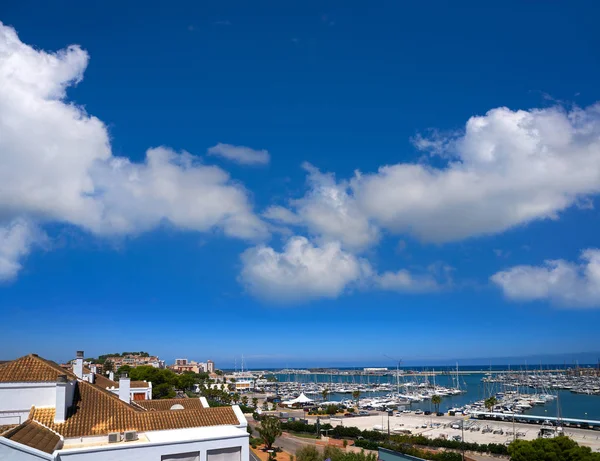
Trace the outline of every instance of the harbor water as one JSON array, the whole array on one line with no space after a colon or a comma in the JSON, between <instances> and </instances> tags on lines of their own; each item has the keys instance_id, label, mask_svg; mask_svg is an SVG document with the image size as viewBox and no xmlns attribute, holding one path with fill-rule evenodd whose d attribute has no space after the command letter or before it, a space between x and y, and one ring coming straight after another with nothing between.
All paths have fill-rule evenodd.
<instances>
[{"instance_id":1,"label":"harbor water","mask_svg":"<svg viewBox=\"0 0 600 461\"><path fill-rule=\"evenodd\" d=\"M523 414L544 416L600 420L600 395L590 395L573 393L567 390L552 390L552 394L558 395L558 398L525 411ZM452 374L435 375L435 385L454 389L458 387L465 392L461 394L443 396L440 410L445 412L452 408L460 407L488 397L504 390L498 383L488 383L482 382L483 374L461 374L457 376ZM350 385L374 385L388 384L396 386L397 382L395 376L387 375L380 376L376 375L352 374L354 375L317 373L281 373L275 375L280 383L289 382L296 382L306 385L310 383L327 384L343 383ZM410 375L404 374L399 379L400 385L407 383L417 386L423 383L434 384L434 376ZM333 392L328 395L327 399L331 401L339 401L353 399L351 393L337 393ZM430 400L419 402L413 402L410 409L434 410ZM361 398L380 397L395 391L395 386L393 391L361 392ZM530 388L522 388L518 391L523 394L535 394L537 390ZM309 397L317 400L321 397L314 394L306 393ZM405 392L406 388L401 387L401 393Z\"/></svg>"}]
</instances>

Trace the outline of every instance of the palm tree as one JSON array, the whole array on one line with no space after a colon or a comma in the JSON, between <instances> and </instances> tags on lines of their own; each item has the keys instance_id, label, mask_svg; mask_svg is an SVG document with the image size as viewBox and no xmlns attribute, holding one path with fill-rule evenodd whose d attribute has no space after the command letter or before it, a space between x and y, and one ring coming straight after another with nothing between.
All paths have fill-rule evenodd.
<instances>
[{"instance_id":1,"label":"palm tree","mask_svg":"<svg viewBox=\"0 0 600 461\"><path fill-rule=\"evenodd\" d=\"M257 430L260 436L264 443L265 447L268 451L273 449L273 445L276 439L282 434L280 421L277 417L269 416L262 419L261 423ZM269 452L269 460L275 459L274 452Z\"/></svg>"},{"instance_id":2,"label":"palm tree","mask_svg":"<svg viewBox=\"0 0 600 461\"><path fill-rule=\"evenodd\" d=\"M321 393L324 402L325 401L326 401L329 394L329 392L328 388L325 388Z\"/></svg>"},{"instance_id":3,"label":"palm tree","mask_svg":"<svg viewBox=\"0 0 600 461\"><path fill-rule=\"evenodd\" d=\"M240 395L239 393L235 393L231 396L233 401L236 405L239 401L240 399Z\"/></svg>"},{"instance_id":4,"label":"palm tree","mask_svg":"<svg viewBox=\"0 0 600 461\"><path fill-rule=\"evenodd\" d=\"M247 406L248 406L248 398L245 394L241 399L241 401L242 405Z\"/></svg>"},{"instance_id":5,"label":"palm tree","mask_svg":"<svg viewBox=\"0 0 600 461\"><path fill-rule=\"evenodd\" d=\"M253 397L252 400L252 405L254 408L258 408L258 399L257 397Z\"/></svg>"},{"instance_id":6,"label":"palm tree","mask_svg":"<svg viewBox=\"0 0 600 461\"><path fill-rule=\"evenodd\" d=\"M497 404L497 400L495 396L488 397L490 398L485 399L484 404L487 409L491 412L493 411L493 407Z\"/></svg>"},{"instance_id":7,"label":"palm tree","mask_svg":"<svg viewBox=\"0 0 600 461\"><path fill-rule=\"evenodd\" d=\"M441 404L442 398L441 396L436 394L431 397L431 402L435 405L436 411L436 413L439 412L439 405Z\"/></svg>"},{"instance_id":8,"label":"palm tree","mask_svg":"<svg viewBox=\"0 0 600 461\"><path fill-rule=\"evenodd\" d=\"M352 392L352 396L356 403L357 408L358 408L360 395L361 394L360 390L356 390Z\"/></svg>"}]
</instances>

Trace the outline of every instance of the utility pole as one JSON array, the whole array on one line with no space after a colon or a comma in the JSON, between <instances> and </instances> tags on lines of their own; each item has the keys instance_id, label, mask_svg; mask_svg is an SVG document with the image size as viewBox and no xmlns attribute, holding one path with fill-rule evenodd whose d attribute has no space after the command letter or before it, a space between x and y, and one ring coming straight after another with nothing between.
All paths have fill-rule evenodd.
<instances>
[{"instance_id":1,"label":"utility pole","mask_svg":"<svg viewBox=\"0 0 600 461\"><path fill-rule=\"evenodd\" d=\"M465 461L465 449L464 430L464 418L461 423L462 438L461 442L462 454L462 461Z\"/></svg>"}]
</instances>

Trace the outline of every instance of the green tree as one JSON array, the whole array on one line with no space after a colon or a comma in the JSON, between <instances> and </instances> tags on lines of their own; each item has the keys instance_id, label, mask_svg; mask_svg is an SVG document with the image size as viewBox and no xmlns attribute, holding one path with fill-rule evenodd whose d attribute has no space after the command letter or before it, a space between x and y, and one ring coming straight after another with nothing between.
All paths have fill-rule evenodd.
<instances>
[{"instance_id":1,"label":"green tree","mask_svg":"<svg viewBox=\"0 0 600 461\"><path fill-rule=\"evenodd\" d=\"M177 376L176 383L177 381L176 387L183 391L193 389L196 380L193 373L184 373Z\"/></svg>"},{"instance_id":2,"label":"green tree","mask_svg":"<svg viewBox=\"0 0 600 461\"><path fill-rule=\"evenodd\" d=\"M252 400L252 405L254 408L258 408L258 399L257 397L253 397Z\"/></svg>"},{"instance_id":3,"label":"green tree","mask_svg":"<svg viewBox=\"0 0 600 461\"><path fill-rule=\"evenodd\" d=\"M491 412L493 411L493 407L497 404L497 400L495 396L488 397L490 398L485 399L484 404L490 413Z\"/></svg>"},{"instance_id":4,"label":"green tree","mask_svg":"<svg viewBox=\"0 0 600 461\"><path fill-rule=\"evenodd\" d=\"M281 424L278 418L272 416L268 416L261 420L261 423L257 430L267 450L273 450L273 445L278 437L282 435ZM270 460L275 459L272 452L271 454L270 452L269 457Z\"/></svg>"},{"instance_id":5,"label":"green tree","mask_svg":"<svg viewBox=\"0 0 600 461\"><path fill-rule=\"evenodd\" d=\"M248 398L245 394L243 397L242 395L241 402L243 406L248 406Z\"/></svg>"},{"instance_id":6,"label":"green tree","mask_svg":"<svg viewBox=\"0 0 600 461\"><path fill-rule=\"evenodd\" d=\"M319 451L314 445L306 445L296 450L296 461L323 461L323 455Z\"/></svg>"},{"instance_id":7,"label":"green tree","mask_svg":"<svg viewBox=\"0 0 600 461\"><path fill-rule=\"evenodd\" d=\"M240 401L240 394L238 393L234 393L231 397L233 402L236 404Z\"/></svg>"},{"instance_id":8,"label":"green tree","mask_svg":"<svg viewBox=\"0 0 600 461\"><path fill-rule=\"evenodd\" d=\"M267 400L264 400L262 404L262 409L265 411L269 410L268 409L268 404Z\"/></svg>"},{"instance_id":9,"label":"green tree","mask_svg":"<svg viewBox=\"0 0 600 461\"><path fill-rule=\"evenodd\" d=\"M272 402L272 411L276 411L277 409L277 404L276 402Z\"/></svg>"},{"instance_id":10,"label":"green tree","mask_svg":"<svg viewBox=\"0 0 600 461\"><path fill-rule=\"evenodd\" d=\"M153 399L170 399L175 397L175 392L172 385L167 383L163 383L153 387L152 392Z\"/></svg>"},{"instance_id":11,"label":"green tree","mask_svg":"<svg viewBox=\"0 0 600 461\"><path fill-rule=\"evenodd\" d=\"M329 394L329 389L327 388L325 388L321 393L324 402L325 401L326 401Z\"/></svg>"},{"instance_id":12,"label":"green tree","mask_svg":"<svg viewBox=\"0 0 600 461\"><path fill-rule=\"evenodd\" d=\"M116 375L120 376L126 373L129 375L132 369L132 367L128 365L121 365L123 366L119 367L116 373Z\"/></svg>"},{"instance_id":13,"label":"green tree","mask_svg":"<svg viewBox=\"0 0 600 461\"><path fill-rule=\"evenodd\" d=\"M435 405L436 412L439 412L439 407L442 401L442 397L439 395L436 394L431 397L431 403Z\"/></svg>"},{"instance_id":14,"label":"green tree","mask_svg":"<svg viewBox=\"0 0 600 461\"><path fill-rule=\"evenodd\" d=\"M352 392L352 396L356 403L357 408L358 408L360 396L361 394L360 390L356 390Z\"/></svg>"},{"instance_id":15,"label":"green tree","mask_svg":"<svg viewBox=\"0 0 600 461\"><path fill-rule=\"evenodd\" d=\"M106 373L113 371L114 371L114 366L112 361L108 360L107 360L103 362L103 371Z\"/></svg>"},{"instance_id":16,"label":"green tree","mask_svg":"<svg viewBox=\"0 0 600 461\"><path fill-rule=\"evenodd\" d=\"M573 440L565 436L560 436L552 439L537 439L532 441L518 440L511 443L508 448L508 451L512 461L600 461L600 453L593 453L589 447L580 446Z\"/></svg>"}]
</instances>

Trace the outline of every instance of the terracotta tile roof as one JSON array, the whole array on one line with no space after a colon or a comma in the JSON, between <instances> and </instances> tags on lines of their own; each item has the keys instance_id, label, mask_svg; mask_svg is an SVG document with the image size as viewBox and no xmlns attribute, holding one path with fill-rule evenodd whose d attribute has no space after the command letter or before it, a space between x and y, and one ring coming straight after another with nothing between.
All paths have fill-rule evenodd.
<instances>
[{"instance_id":1,"label":"terracotta tile roof","mask_svg":"<svg viewBox=\"0 0 600 461\"><path fill-rule=\"evenodd\" d=\"M100 374L95 374L94 380L94 384L103 388L107 389L112 387L119 388L119 382L111 380L108 378ZM148 388L149 386L148 382L144 381L130 381L130 388Z\"/></svg>"},{"instance_id":2,"label":"terracotta tile roof","mask_svg":"<svg viewBox=\"0 0 600 461\"><path fill-rule=\"evenodd\" d=\"M55 449L60 441L60 437L52 431L36 422L31 420L27 420L22 424L12 429L2 436L13 441L47 453L52 453Z\"/></svg>"},{"instance_id":3,"label":"terracotta tile roof","mask_svg":"<svg viewBox=\"0 0 600 461\"><path fill-rule=\"evenodd\" d=\"M136 418L137 410L119 399L116 395L99 387L79 380L75 394L73 406L68 411L66 421L62 423L54 423L55 408L34 408L31 418L37 421L66 437L75 437L87 435L104 435L110 432L121 432L136 429Z\"/></svg>"},{"instance_id":4,"label":"terracotta tile roof","mask_svg":"<svg viewBox=\"0 0 600 461\"><path fill-rule=\"evenodd\" d=\"M113 387L117 388L119 387L118 383L100 374L95 374L94 380L94 384L101 387L105 389Z\"/></svg>"},{"instance_id":5,"label":"terracotta tile roof","mask_svg":"<svg viewBox=\"0 0 600 461\"><path fill-rule=\"evenodd\" d=\"M7 425L0 425L0 435L1 435L5 432L19 425L15 424L9 424Z\"/></svg>"},{"instance_id":6,"label":"terracotta tile roof","mask_svg":"<svg viewBox=\"0 0 600 461\"><path fill-rule=\"evenodd\" d=\"M139 426L138 431L151 431L199 427L225 425L238 425L239 421L232 408L233 407L216 407L199 410L196 409L186 410L151 411L138 414Z\"/></svg>"},{"instance_id":7,"label":"terracotta tile roof","mask_svg":"<svg viewBox=\"0 0 600 461\"><path fill-rule=\"evenodd\" d=\"M56 382L58 377L65 374L73 378L75 377L72 373L62 368L56 363L43 359L34 354L31 354L6 363L0 366L0 383L13 382Z\"/></svg>"},{"instance_id":8,"label":"terracotta tile roof","mask_svg":"<svg viewBox=\"0 0 600 461\"><path fill-rule=\"evenodd\" d=\"M136 404L148 410L153 411L163 411L170 410L172 406L178 404L182 405L186 409L197 409L201 410L204 409L199 399L195 398L181 398L179 399L166 399L148 400L144 400L136 401Z\"/></svg>"},{"instance_id":9,"label":"terracotta tile roof","mask_svg":"<svg viewBox=\"0 0 600 461\"><path fill-rule=\"evenodd\" d=\"M111 432L122 432L131 430L140 431L148 431L221 425L238 425L239 421L231 407L219 407L213 408L155 411L141 411L135 406L124 403L114 394L90 383L80 381L76 392L74 405L70 408L65 423L54 424L55 408L34 408L29 416L35 420L66 437L75 437L95 435L105 435Z\"/></svg>"}]
</instances>

